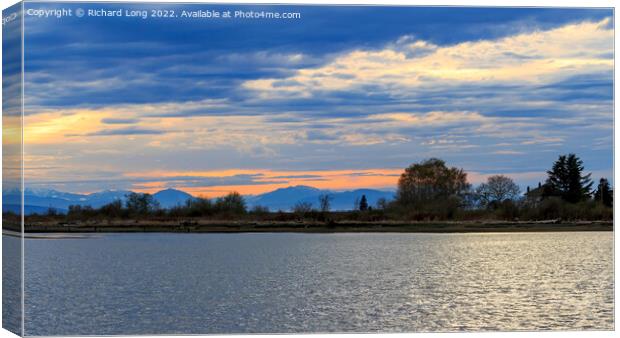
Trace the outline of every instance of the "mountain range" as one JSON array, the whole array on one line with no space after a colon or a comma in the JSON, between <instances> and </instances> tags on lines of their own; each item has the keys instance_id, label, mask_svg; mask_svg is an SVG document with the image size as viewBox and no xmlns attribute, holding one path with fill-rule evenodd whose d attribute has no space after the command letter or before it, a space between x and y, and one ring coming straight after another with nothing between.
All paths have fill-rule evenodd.
<instances>
[{"instance_id":1,"label":"mountain range","mask_svg":"<svg viewBox=\"0 0 620 338\"><path fill-rule=\"evenodd\" d=\"M324 190L306 186L292 186L257 195L244 196L249 209L258 205L267 207L272 211L290 211L294 205L300 202L310 203L317 209L319 196L325 194L330 196L331 210L349 210L353 209L355 201L365 195L370 206L375 206L378 200L382 198L389 200L393 199L394 191L387 191L371 189L360 189L348 191L338 191ZM123 190L108 190L87 194L69 193L46 189L32 189L26 188L24 194L25 204L24 208L25 214L45 213L51 208L60 213L66 213L70 205L90 206L94 208L98 208L115 200L124 201L131 191ZM153 194L154 199L158 201L161 207L167 209L184 204L193 196L181 190L171 189L166 189ZM21 196L18 190L3 191L3 211L12 211L18 213L19 209Z\"/></svg>"}]
</instances>

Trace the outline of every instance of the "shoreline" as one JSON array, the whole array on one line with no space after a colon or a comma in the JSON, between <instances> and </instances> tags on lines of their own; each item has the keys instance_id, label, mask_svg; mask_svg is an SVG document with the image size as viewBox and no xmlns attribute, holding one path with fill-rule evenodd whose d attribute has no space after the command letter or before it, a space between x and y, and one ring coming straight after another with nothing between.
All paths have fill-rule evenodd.
<instances>
[{"instance_id":1,"label":"shoreline","mask_svg":"<svg viewBox=\"0 0 620 338\"><path fill-rule=\"evenodd\" d=\"M499 222L491 221L487 222L473 221L449 222L356 222L327 223L317 222L268 222L210 221L206 222L190 221L173 222L149 221L122 221L118 222L57 223L53 224L26 224L24 232L28 234L45 233L142 233L153 232L176 233L247 233L282 232L305 233L446 233L525 232L559 232L582 231L613 231L613 221L584 221L568 222L550 221L528 222ZM21 229L12 227L5 224L4 229L19 233Z\"/></svg>"}]
</instances>

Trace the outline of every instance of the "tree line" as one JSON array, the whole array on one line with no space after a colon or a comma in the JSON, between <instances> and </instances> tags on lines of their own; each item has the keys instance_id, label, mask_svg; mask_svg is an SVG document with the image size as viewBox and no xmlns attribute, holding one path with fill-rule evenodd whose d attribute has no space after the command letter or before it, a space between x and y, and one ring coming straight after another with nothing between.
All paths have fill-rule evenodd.
<instances>
[{"instance_id":1,"label":"tree line","mask_svg":"<svg viewBox=\"0 0 620 338\"><path fill-rule=\"evenodd\" d=\"M486 181L474 189L467 180L467 175L462 168L448 167L444 161L436 158L413 164L404 171L398 182L397 198L387 207L400 218L423 220L434 219L478 218L490 218L512 220L522 219L531 220L558 219L612 219L613 211L613 191L606 178L601 178L595 190L590 172L585 175L583 161L574 154L560 155L547 172L547 177L544 183L533 189L528 188L522 196L519 186L509 177L502 175L489 176Z\"/></svg>"},{"instance_id":2,"label":"tree line","mask_svg":"<svg viewBox=\"0 0 620 338\"><path fill-rule=\"evenodd\" d=\"M352 211L331 211L332 197L327 194L319 195L317 202L318 208L308 201L300 201L289 211L271 211L265 206L248 207L244 197L236 192L214 199L200 197L188 199L185 204L168 209L162 209L155 198L147 193L130 193L124 201L116 200L97 209L87 206L71 205L66 215L58 215L51 209L47 216L65 217L70 220L156 217L166 218L197 217L219 219L243 219L281 221L303 220L330 221L353 220L369 221L388 220L413 220L417 221L498 219L503 220L542 220L555 219L578 220L611 220L613 216L613 190L606 178L601 178L595 188L590 173L586 174L583 161L574 154L560 155L548 171L544 182L533 188L527 187L523 194L513 179L504 175L492 175L475 188L468 182L467 174L462 168L450 167L441 159L432 158L413 164L406 168L399 178L395 198L391 200L379 199L373 207L364 194L355 200Z\"/></svg>"},{"instance_id":3,"label":"tree line","mask_svg":"<svg viewBox=\"0 0 620 338\"><path fill-rule=\"evenodd\" d=\"M178 206L168 209L161 208L158 202L151 194L145 193L132 193L127 194L125 202L120 200L116 200L99 208L93 208L89 206L73 205L69 206L66 217L70 220L79 220L93 218L133 218L156 217L209 217L228 218L247 213L246 203L243 197L237 192L232 192L225 196L213 200L200 197L188 199L184 205Z\"/></svg>"}]
</instances>

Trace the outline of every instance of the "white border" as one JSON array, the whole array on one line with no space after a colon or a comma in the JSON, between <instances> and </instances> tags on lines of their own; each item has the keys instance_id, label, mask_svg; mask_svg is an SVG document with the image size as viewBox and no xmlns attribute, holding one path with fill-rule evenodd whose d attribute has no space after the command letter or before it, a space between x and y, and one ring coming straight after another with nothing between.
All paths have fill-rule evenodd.
<instances>
[{"instance_id":1,"label":"white border","mask_svg":"<svg viewBox=\"0 0 620 338\"><path fill-rule=\"evenodd\" d=\"M134 0L133 2L203 3L245 4L250 3L275 4L305 4L328 5L375 5L460 6L475 7L479 6L492 7L580 7L595 8L599 7L614 8L615 13L615 3L610 0L565 0L561 1L539 0L511 0L500 3L490 0L444 0L440 1L418 0L408 1L388 0L384 1L374 0L356 0L352 1L342 0L331 1L327 0L260 0L256 1L248 0L192 1L164 0ZM504 337L508 338L515 337L565 337L569 338L578 337L610 337L615 336L615 332L597 331L575 331L565 332L482 332L460 333L414 333L392 334L372 334L372 337L390 338L441 337ZM615 117L617 103L615 99L618 93L618 88L615 84L617 80L617 75L614 68L614 177L620 177L618 173L620 169L616 164L618 144L617 132L619 124ZM334 338L369 337L369 334L312 334L313 337L326 338ZM294 338L300 335L235 335L237 336L261 338L276 337ZM0 6L4 9L18 2L17 1L7 0L0 0ZM126 1L66 0L64 2L128 2ZM0 330L0 338L9 337L15 337L15 335L5 330ZM614 259L614 280L618 281L618 261ZM614 203L614 219L620 209L619 203ZM617 239L614 231L614 258L616 257ZM615 307L618 303L618 291L615 287ZM139 336L142 337L188 337L184 336ZM210 335L207 337L231 337L228 335ZM614 311L616 328L618 324L617 312ZM23 108L23 71L22 73L22 112ZM24 253L24 244L22 235L22 257ZM616 34L614 46L618 45L618 38ZM24 268L22 259L22 283L23 279ZM22 166L22 192L24 179ZM22 296L22 316L24 310ZM23 70L23 52L22 54L22 72ZM614 178L614 185L618 186L617 182ZM22 321L22 333L25 326ZM134 336L115 336L119 337L136 337ZM23 43L23 29L22 31L22 47ZM618 196L614 196L616 202ZM2 151L0 146L0 156ZM29 0L33 2L38 0Z\"/></svg>"}]
</instances>

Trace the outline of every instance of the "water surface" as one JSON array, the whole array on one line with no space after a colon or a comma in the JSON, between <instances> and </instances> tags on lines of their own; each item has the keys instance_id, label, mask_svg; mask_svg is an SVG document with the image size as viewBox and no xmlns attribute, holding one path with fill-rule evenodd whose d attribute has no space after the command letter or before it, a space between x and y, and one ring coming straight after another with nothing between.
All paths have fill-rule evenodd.
<instances>
[{"instance_id":1,"label":"water surface","mask_svg":"<svg viewBox=\"0 0 620 338\"><path fill-rule=\"evenodd\" d=\"M149 234L108 234L86 239L26 239L26 335L75 335L211 333L375 332L487 330L548 330L613 329L613 236L612 232L565 233L435 234Z\"/></svg>"}]
</instances>

